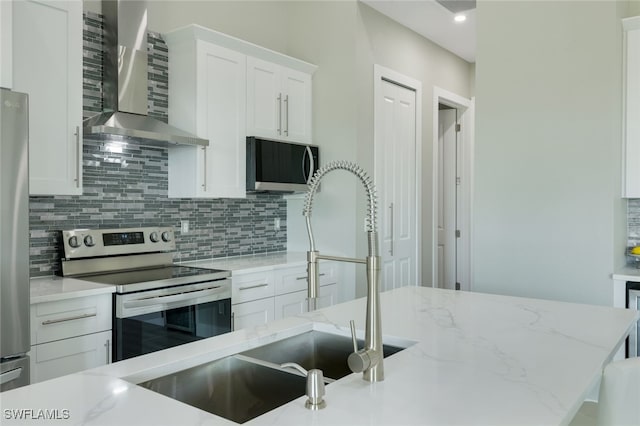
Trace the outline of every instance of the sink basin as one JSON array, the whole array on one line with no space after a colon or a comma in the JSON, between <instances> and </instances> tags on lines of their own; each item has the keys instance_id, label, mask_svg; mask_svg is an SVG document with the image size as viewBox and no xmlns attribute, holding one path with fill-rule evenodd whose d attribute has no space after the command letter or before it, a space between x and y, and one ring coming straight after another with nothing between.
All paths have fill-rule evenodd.
<instances>
[{"instance_id":1,"label":"sink basin","mask_svg":"<svg viewBox=\"0 0 640 426\"><path fill-rule=\"evenodd\" d=\"M138 385L192 406L238 423L243 423L306 394L306 378L295 370L279 368L281 363L294 362L309 370L315 368L322 369L326 384L351 374L347 364L347 358L353 350L352 340L348 336L312 330L234 355L139 383ZM385 358L404 349L404 347L383 345L383 353ZM363 347L363 342L359 340L359 347Z\"/></svg>"},{"instance_id":2,"label":"sink basin","mask_svg":"<svg viewBox=\"0 0 640 426\"><path fill-rule=\"evenodd\" d=\"M139 385L192 406L239 423L243 423L306 394L306 378L276 369L241 360L232 356L137 384Z\"/></svg>"},{"instance_id":3,"label":"sink basin","mask_svg":"<svg viewBox=\"0 0 640 426\"><path fill-rule=\"evenodd\" d=\"M347 364L347 358L353 351L353 345L351 337L314 330L240 353L245 356L280 365L286 362L295 362L308 370L314 368L321 369L325 378L337 380L352 373ZM383 345L383 356L387 357L404 349L404 348L387 345ZM363 348L363 340L358 340L358 347Z\"/></svg>"}]
</instances>

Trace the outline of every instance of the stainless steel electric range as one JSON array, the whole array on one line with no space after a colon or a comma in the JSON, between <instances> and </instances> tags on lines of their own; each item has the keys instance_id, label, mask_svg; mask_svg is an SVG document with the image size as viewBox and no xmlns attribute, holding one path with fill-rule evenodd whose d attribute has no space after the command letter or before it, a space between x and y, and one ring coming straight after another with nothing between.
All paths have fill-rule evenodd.
<instances>
[{"instance_id":1,"label":"stainless steel electric range","mask_svg":"<svg viewBox=\"0 0 640 426\"><path fill-rule=\"evenodd\" d=\"M64 276L117 286L113 301L113 360L117 361L229 332L232 328L230 272L218 270L174 265L172 259L176 248L173 230L167 227L88 230L84 229L62 231L63 252L61 271Z\"/></svg>"}]
</instances>

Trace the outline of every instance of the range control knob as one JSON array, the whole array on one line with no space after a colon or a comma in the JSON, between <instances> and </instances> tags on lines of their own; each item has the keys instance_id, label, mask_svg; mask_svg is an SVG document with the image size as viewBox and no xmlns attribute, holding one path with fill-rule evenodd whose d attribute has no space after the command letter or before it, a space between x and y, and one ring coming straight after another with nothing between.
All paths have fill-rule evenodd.
<instances>
[{"instance_id":1,"label":"range control knob","mask_svg":"<svg viewBox=\"0 0 640 426\"><path fill-rule=\"evenodd\" d=\"M169 232L167 231L163 231L161 235L164 242L168 242L171 241L171 236Z\"/></svg>"},{"instance_id":2,"label":"range control knob","mask_svg":"<svg viewBox=\"0 0 640 426\"><path fill-rule=\"evenodd\" d=\"M159 237L157 232L154 231L153 233L152 231L149 237L151 241L155 243L159 241Z\"/></svg>"},{"instance_id":3,"label":"range control knob","mask_svg":"<svg viewBox=\"0 0 640 426\"><path fill-rule=\"evenodd\" d=\"M73 248L77 248L80 247L81 243L78 238L77 236L73 236L69 238L68 242L69 246Z\"/></svg>"},{"instance_id":4,"label":"range control knob","mask_svg":"<svg viewBox=\"0 0 640 426\"><path fill-rule=\"evenodd\" d=\"M91 247L95 245L95 242L93 236L89 235L88 235L84 237L84 244L89 247Z\"/></svg>"}]
</instances>

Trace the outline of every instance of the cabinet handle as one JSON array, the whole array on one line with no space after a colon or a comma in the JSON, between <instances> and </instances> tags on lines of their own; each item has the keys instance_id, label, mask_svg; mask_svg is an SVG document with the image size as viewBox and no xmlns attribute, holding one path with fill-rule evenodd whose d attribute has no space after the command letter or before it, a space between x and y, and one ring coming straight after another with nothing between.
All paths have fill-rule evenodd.
<instances>
[{"instance_id":1,"label":"cabinet handle","mask_svg":"<svg viewBox=\"0 0 640 426\"><path fill-rule=\"evenodd\" d=\"M390 202L389 210L390 208L390 246L389 253L392 257L394 254L394 204Z\"/></svg>"},{"instance_id":2,"label":"cabinet handle","mask_svg":"<svg viewBox=\"0 0 640 426\"><path fill-rule=\"evenodd\" d=\"M231 331L235 331L235 312L232 312L231 315Z\"/></svg>"},{"instance_id":3,"label":"cabinet handle","mask_svg":"<svg viewBox=\"0 0 640 426\"><path fill-rule=\"evenodd\" d=\"M307 276L303 276L301 277L297 277L296 280L306 280L307 278ZM320 273L319 276L324 276L327 274L323 273Z\"/></svg>"},{"instance_id":4,"label":"cabinet handle","mask_svg":"<svg viewBox=\"0 0 640 426\"><path fill-rule=\"evenodd\" d=\"M281 93L280 93L277 98L278 104L278 126L277 131L280 136L282 133L282 97Z\"/></svg>"},{"instance_id":5,"label":"cabinet handle","mask_svg":"<svg viewBox=\"0 0 640 426\"><path fill-rule=\"evenodd\" d=\"M80 129L77 125L74 133L76 142L76 157L77 155L76 162L76 177L74 180L76 183L76 188L80 188L80 164L82 160L82 150L80 144Z\"/></svg>"},{"instance_id":6,"label":"cabinet handle","mask_svg":"<svg viewBox=\"0 0 640 426\"><path fill-rule=\"evenodd\" d=\"M97 316L97 313L94 313L90 314L84 314L76 316L58 319L52 320L47 320L42 322L42 325L47 325L64 322L75 320L88 318Z\"/></svg>"},{"instance_id":7,"label":"cabinet handle","mask_svg":"<svg viewBox=\"0 0 640 426\"><path fill-rule=\"evenodd\" d=\"M268 283L262 283L264 284L260 284L251 286L244 287L240 287L239 290L246 290L258 288L265 287L269 285Z\"/></svg>"},{"instance_id":8,"label":"cabinet handle","mask_svg":"<svg viewBox=\"0 0 640 426\"><path fill-rule=\"evenodd\" d=\"M109 364L110 362L110 341L111 340L107 339L104 345L105 346L106 356L106 364Z\"/></svg>"},{"instance_id":9,"label":"cabinet handle","mask_svg":"<svg viewBox=\"0 0 640 426\"><path fill-rule=\"evenodd\" d=\"M286 126L284 132L287 137L289 134L289 129L288 131L289 125L289 98L287 94L285 97L284 104L285 102L285 118Z\"/></svg>"},{"instance_id":10,"label":"cabinet handle","mask_svg":"<svg viewBox=\"0 0 640 426\"><path fill-rule=\"evenodd\" d=\"M206 193L207 187L207 170L206 151L206 147L202 147L203 153L203 182L202 187L204 192L205 191Z\"/></svg>"}]
</instances>

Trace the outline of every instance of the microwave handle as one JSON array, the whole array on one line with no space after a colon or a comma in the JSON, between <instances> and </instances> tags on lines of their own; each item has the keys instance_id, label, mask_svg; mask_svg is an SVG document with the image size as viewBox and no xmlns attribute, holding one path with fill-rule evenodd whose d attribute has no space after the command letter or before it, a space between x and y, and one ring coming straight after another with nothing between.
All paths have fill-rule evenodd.
<instances>
[{"instance_id":1,"label":"microwave handle","mask_svg":"<svg viewBox=\"0 0 640 426\"><path fill-rule=\"evenodd\" d=\"M315 165L313 155L311 148L311 147L307 146L304 153L302 160L302 163L303 177L306 183L308 184L313 175L313 172L315 168ZM305 167L305 158L308 154L310 162L309 172L307 176L307 174L304 165Z\"/></svg>"}]
</instances>

